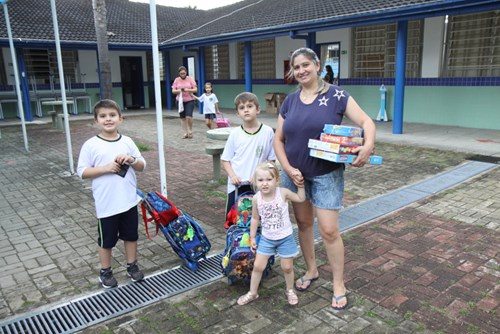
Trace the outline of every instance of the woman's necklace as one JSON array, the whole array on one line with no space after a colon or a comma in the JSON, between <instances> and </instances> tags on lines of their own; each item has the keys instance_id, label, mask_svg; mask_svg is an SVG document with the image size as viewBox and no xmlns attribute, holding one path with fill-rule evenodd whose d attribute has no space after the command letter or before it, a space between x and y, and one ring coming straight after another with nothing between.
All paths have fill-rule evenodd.
<instances>
[{"instance_id":1,"label":"woman's necklace","mask_svg":"<svg viewBox=\"0 0 500 334\"><path fill-rule=\"evenodd\" d=\"M300 97L301 101L307 104L312 103L318 95L316 91L307 91L301 90Z\"/></svg>"}]
</instances>

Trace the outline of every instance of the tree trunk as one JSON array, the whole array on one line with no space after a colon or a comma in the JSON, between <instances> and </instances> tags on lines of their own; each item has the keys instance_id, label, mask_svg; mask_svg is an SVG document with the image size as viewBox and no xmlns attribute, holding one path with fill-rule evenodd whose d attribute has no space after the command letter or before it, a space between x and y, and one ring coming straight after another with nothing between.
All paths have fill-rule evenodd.
<instances>
[{"instance_id":1,"label":"tree trunk","mask_svg":"<svg viewBox=\"0 0 500 334\"><path fill-rule=\"evenodd\" d=\"M94 20L96 33L98 52L98 58L100 70L99 77L100 77L101 97L103 99L112 99L112 89L111 70L108 45L107 24L105 0L92 0L92 3L94 15Z\"/></svg>"}]
</instances>

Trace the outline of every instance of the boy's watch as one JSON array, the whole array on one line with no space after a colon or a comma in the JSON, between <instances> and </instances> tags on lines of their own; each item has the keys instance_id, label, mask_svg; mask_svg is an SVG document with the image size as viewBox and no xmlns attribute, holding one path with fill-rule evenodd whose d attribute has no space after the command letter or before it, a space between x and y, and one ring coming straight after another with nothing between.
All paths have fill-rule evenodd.
<instances>
[{"instance_id":1,"label":"boy's watch","mask_svg":"<svg viewBox=\"0 0 500 334\"><path fill-rule=\"evenodd\" d=\"M130 163L130 165L134 165L138 162L138 158L134 156L132 156L134 159L132 163Z\"/></svg>"}]
</instances>

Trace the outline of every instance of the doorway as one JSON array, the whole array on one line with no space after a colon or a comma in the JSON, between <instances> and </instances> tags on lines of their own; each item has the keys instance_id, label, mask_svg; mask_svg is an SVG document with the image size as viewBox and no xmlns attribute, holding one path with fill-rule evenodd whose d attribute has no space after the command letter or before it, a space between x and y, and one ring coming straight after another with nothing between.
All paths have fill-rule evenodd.
<instances>
[{"instance_id":1,"label":"doorway","mask_svg":"<svg viewBox=\"0 0 500 334\"><path fill-rule=\"evenodd\" d=\"M340 78L340 42L335 43L321 44L321 62L323 67L321 75L323 78L326 74L325 66L330 65L334 73L334 82Z\"/></svg>"},{"instance_id":2,"label":"doorway","mask_svg":"<svg viewBox=\"0 0 500 334\"><path fill-rule=\"evenodd\" d=\"M143 80L142 61L142 57L120 57L120 66L122 85L123 103L124 109L135 109L144 108L144 91Z\"/></svg>"}]
</instances>

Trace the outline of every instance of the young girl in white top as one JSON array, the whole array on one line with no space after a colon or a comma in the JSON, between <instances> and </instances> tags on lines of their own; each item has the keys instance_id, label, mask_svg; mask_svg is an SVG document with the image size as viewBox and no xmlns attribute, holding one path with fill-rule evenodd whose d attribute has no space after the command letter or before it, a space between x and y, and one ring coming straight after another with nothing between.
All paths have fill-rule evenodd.
<instances>
[{"instance_id":1,"label":"young girl in white top","mask_svg":"<svg viewBox=\"0 0 500 334\"><path fill-rule=\"evenodd\" d=\"M279 181L279 171L275 164L268 162L257 165L253 179L253 184L259 191L254 195L252 205L252 215L250 232L251 244L252 249L256 250L256 255L250 283L250 291L238 299L237 304L244 305L258 298L258 288L269 258L276 253L281 257L281 267L283 271L286 283L285 295L290 305L298 304L298 298L293 289L294 280L293 259L299 252L293 236L293 231L288 209L288 200L295 202L304 202L306 198L304 187L298 187L297 194L285 188L278 187ZM262 233L258 246L256 240L256 235L260 221L262 228Z\"/></svg>"},{"instance_id":2,"label":"young girl in white top","mask_svg":"<svg viewBox=\"0 0 500 334\"><path fill-rule=\"evenodd\" d=\"M218 100L216 95L213 92L212 84L210 82L206 82L204 87L205 93L198 97L194 94L191 95L199 100L198 101L203 103L203 112L205 116L205 123L208 128L212 129L216 127L212 120L216 118L216 113L219 114Z\"/></svg>"}]
</instances>

